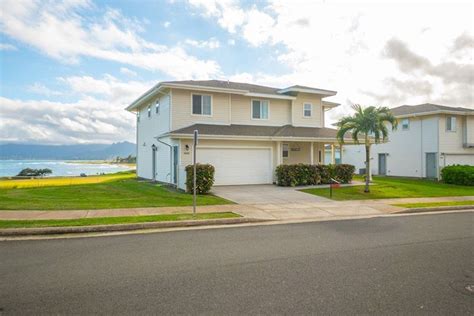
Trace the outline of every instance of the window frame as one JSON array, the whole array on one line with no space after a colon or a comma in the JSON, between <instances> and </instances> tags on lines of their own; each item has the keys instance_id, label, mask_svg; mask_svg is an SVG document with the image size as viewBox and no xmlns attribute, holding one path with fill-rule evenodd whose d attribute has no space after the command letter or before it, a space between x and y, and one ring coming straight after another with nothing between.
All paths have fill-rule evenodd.
<instances>
[{"instance_id":1,"label":"window frame","mask_svg":"<svg viewBox=\"0 0 474 316\"><path fill-rule=\"evenodd\" d=\"M404 130L405 131L410 129L410 119L408 118L403 118L402 120L401 118L401 122L402 130ZM406 128L404 127L404 123L402 123L406 120L408 123Z\"/></svg>"},{"instance_id":2,"label":"window frame","mask_svg":"<svg viewBox=\"0 0 474 316\"><path fill-rule=\"evenodd\" d=\"M212 117L213 115L213 96L212 94L208 94L198 93L193 92L192 94L191 92L191 103L190 101L191 109L191 114L192 116L207 117ZM193 96L197 95L195 96L201 96L201 114L197 114L193 112ZM204 96L209 96L210 98L210 114L203 114L203 109L204 104L203 99Z\"/></svg>"},{"instance_id":3,"label":"window frame","mask_svg":"<svg viewBox=\"0 0 474 316\"><path fill-rule=\"evenodd\" d=\"M450 115L451 116L446 116L446 131L449 132L453 132L455 133L457 129L457 121L456 116ZM448 119L450 122L451 127L449 130L448 127Z\"/></svg>"},{"instance_id":4,"label":"window frame","mask_svg":"<svg viewBox=\"0 0 474 316\"><path fill-rule=\"evenodd\" d=\"M313 115L313 104L309 102L304 102L303 105L303 118L311 118L313 117L312 113ZM310 107L309 112L310 110L310 115L308 116L306 116L306 108L305 110L306 105L309 105Z\"/></svg>"},{"instance_id":5,"label":"window frame","mask_svg":"<svg viewBox=\"0 0 474 316\"><path fill-rule=\"evenodd\" d=\"M250 114L251 120L269 120L270 118L270 100L266 99L251 99L250 106ZM256 101L260 102L260 117L262 113L262 102L267 102L267 118L254 118L253 115L253 105L254 101Z\"/></svg>"},{"instance_id":6,"label":"window frame","mask_svg":"<svg viewBox=\"0 0 474 316\"><path fill-rule=\"evenodd\" d=\"M158 98L155 102L155 114L160 115L161 110L161 106L160 101Z\"/></svg>"},{"instance_id":7,"label":"window frame","mask_svg":"<svg viewBox=\"0 0 474 316\"><path fill-rule=\"evenodd\" d=\"M282 143L281 150L281 155L282 159L288 159L290 156L290 148L289 143ZM287 156L285 157L283 153L284 153L285 149L284 151L285 145L287 148L286 153L287 151Z\"/></svg>"}]
</instances>

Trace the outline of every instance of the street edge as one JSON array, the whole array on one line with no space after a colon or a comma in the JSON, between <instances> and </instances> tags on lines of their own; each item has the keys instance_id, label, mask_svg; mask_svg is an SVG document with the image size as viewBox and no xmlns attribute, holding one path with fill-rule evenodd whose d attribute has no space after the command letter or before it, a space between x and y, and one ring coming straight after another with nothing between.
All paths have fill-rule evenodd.
<instances>
[{"instance_id":1,"label":"street edge","mask_svg":"<svg viewBox=\"0 0 474 316\"><path fill-rule=\"evenodd\" d=\"M265 222L270 220L247 218L240 218L221 219L199 220L174 221L158 222L152 222L128 224L100 225L82 226L55 227L33 228L18 228L0 229L0 236L4 237L29 236L46 235L73 234L84 233L101 233L110 232L131 231L147 229L173 228L220 225L229 225L255 223Z\"/></svg>"},{"instance_id":2,"label":"street edge","mask_svg":"<svg viewBox=\"0 0 474 316\"><path fill-rule=\"evenodd\" d=\"M447 211L468 210L474 209L474 205L459 205L457 206L447 206L431 207L409 208L408 208L390 213L393 214L405 214L420 213L426 212Z\"/></svg>"}]
</instances>

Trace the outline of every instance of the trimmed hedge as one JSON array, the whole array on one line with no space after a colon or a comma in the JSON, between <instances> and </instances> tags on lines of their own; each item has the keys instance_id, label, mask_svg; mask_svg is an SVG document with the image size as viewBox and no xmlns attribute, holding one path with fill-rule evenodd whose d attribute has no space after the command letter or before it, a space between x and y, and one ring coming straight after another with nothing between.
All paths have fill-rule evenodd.
<instances>
[{"instance_id":1,"label":"trimmed hedge","mask_svg":"<svg viewBox=\"0 0 474 316\"><path fill-rule=\"evenodd\" d=\"M196 166L196 194L205 194L209 192L211 188L214 183L214 177L215 169L213 165L207 164L199 164L199 162ZM187 192L192 193L193 191L193 176L194 172L193 165L189 165L185 167L186 175L186 188Z\"/></svg>"},{"instance_id":2,"label":"trimmed hedge","mask_svg":"<svg viewBox=\"0 0 474 316\"><path fill-rule=\"evenodd\" d=\"M445 167L441 170L441 175L442 179L445 183L452 184L474 186L474 166L464 165L453 165Z\"/></svg>"},{"instance_id":3,"label":"trimmed hedge","mask_svg":"<svg viewBox=\"0 0 474 316\"><path fill-rule=\"evenodd\" d=\"M292 165L280 165L276 167L277 184L281 186L293 186L325 184L330 183L330 179L333 178L342 183L351 183L355 169L355 167L347 164L331 165L321 165L299 164L294 164Z\"/></svg>"}]
</instances>

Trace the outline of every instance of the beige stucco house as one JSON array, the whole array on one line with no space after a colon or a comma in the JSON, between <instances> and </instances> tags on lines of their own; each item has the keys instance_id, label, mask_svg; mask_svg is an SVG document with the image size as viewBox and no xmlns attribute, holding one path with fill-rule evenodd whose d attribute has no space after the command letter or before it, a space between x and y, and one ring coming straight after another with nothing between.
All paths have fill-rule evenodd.
<instances>
[{"instance_id":1,"label":"beige stucco house","mask_svg":"<svg viewBox=\"0 0 474 316\"><path fill-rule=\"evenodd\" d=\"M215 80L197 81L162 81L141 96L126 109L137 113L137 173L139 177L175 184L180 188L184 188L185 176L184 168L192 162L192 139L194 130L199 130L199 143L197 147L197 160L202 163L209 163L215 166L215 185L262 184L274 182L274 172L277 165L284 164L302 163L321 164L333 162L324 161L324 144L337 145L336 130L325 127L325 113L339 104L324 99L336 95L336 91L300 86L294 86L282 89L250 84Z\"/></svg>"}]
</instances>

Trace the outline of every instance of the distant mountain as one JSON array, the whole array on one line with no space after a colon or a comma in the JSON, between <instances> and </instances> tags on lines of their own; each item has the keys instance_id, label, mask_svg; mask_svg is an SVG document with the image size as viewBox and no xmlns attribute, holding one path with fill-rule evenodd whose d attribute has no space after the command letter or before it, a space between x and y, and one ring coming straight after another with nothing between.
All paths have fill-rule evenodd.
<instances>
[{"instance_id":1,"label":"distant mountain","mask_svg":"<svg viewBox=\"0 0 474 316\"><path fill-rule=\"evenodd\" d=\"M117 142L119 143L107 144L90 144L68 145L44 145L22 144L4 144L0 145L0 159L46 159L69 160L99 160L112 159L118 156L121 157L126 157L129 155L136 156L136 145L129 142Z\"/></svg>"}]
</instances>

